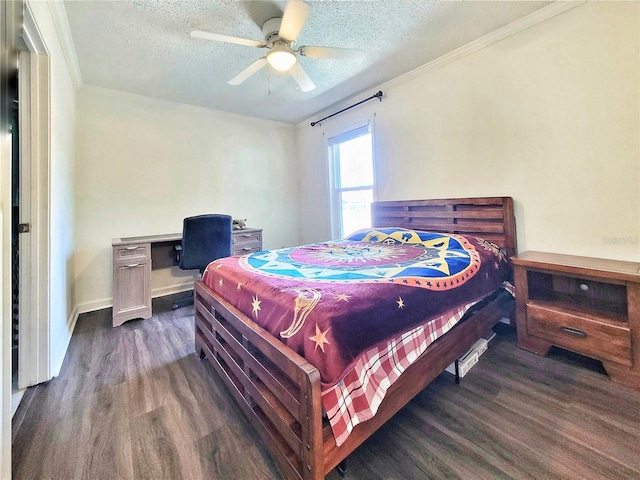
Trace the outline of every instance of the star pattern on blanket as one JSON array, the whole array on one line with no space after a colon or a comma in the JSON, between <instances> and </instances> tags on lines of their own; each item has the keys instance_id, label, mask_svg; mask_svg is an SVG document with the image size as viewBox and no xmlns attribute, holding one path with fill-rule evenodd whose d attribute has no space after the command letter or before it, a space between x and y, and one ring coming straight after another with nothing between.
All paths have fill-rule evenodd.
<instances>
[{"instance_id":1,"label":"star pattern on blanket","mask_svg":"<svg viewBox=\"0 0 640 480\"><path fill-rule=\"evenodd\" d=\"M257 318L258 317L258 313L261 309L260 307L261 301L259 300L257 295L255 295L252 300L252 312L256 317Z\"/></svg>"},{"instance_id":2,"label":"star pattern on blanket","mask_svg":"<svg viewBox=\"0 0 640 480\"><path fill-rule=\"evenodd\" d=\"M316 323L315 330L315 335L308 338L315 343L315 351L319 346L323 353L325 352L324 344L330 344L326 338L326 336L330 329L323 332L319 327Z\"/></svg>"},{"instance_id":3,"label":"star pattern on blanket","mask_svg":"<svg viewBox=\"0 0 640 480\"><path fill-rule=\"evenodd\" d=\"M402 297L398 297L400 298L395 302L399 305L398 306L399 309L403 309L405 305L403 300Z\"/></svg>"}]
</instances>

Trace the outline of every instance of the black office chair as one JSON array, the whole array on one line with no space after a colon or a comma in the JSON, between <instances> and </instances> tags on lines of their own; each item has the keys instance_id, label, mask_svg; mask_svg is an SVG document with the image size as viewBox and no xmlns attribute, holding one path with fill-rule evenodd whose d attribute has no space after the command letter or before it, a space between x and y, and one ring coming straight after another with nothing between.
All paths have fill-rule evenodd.
<instances>
[{"instance_id":1,"label":"black office chair","mask_svg":"<svg viewBox=\"0 0 640 480\"><path fill-rule=\"evenodd\" d=\"M208 214L184 218L181 245L176 246L178 266L184 270L198 269L202 274L209 263L216 259L231 256L232 246L232 216L219 214ZM193 295L173 302L173 310L193 303Z\"/></svg>"}]
</instances>

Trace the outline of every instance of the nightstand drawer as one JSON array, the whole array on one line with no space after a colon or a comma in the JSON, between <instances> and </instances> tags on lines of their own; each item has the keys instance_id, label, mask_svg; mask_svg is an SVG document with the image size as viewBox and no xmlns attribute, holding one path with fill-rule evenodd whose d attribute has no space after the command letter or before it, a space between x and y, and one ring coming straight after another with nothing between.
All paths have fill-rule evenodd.
<instances>
[{"instance_id":1,"label":"nightstand drawer","mask_svg":"<svg viewBox=\"0 0 640 480\"><path fill-rule=\"evenodd\" d=\"M142 261L150 258L150 243L142 243L140 244L117 246L113 248L113 258L114 262L126 262L134 260L138 261Z\"/></svg>"},{"instance_id":2,"label":"nightstand drawer","mask_svg":"<svg viewBox=\"0 0 640 480\"><path fill-rule=\"evenodd\" d=\"M527 330L529 334L578 353L604 360L609 360L627 366L632 366L631 345L631 336L630 329L626 323L601 321L579 311L560 311L556 306L548 307L542 302L531 302L526 305L527 321Z\"/></svg>"}]
</instances>

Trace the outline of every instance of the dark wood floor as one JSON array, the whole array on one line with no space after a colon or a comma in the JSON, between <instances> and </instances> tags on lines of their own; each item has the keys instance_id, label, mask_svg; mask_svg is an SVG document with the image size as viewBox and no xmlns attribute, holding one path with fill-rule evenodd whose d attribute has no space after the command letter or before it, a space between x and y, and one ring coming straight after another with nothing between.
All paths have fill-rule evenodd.
<instances>
[{"instance_id":1,"label":"dark wood floor","mask_svg":"<svg viewBox=\"0 0 640 480\"><path fill-rule=\"evenodd\" d=\"M235 404L214 371L193 352L193 307L170 310L171 297L155 300L153 319L129 322L118 328L110 327L110 309L80 316L59 378L28 390L13 420L13 479L92 479L128 478L151 479L268 479L281 477L276 467ZM547 359L517 349L513 330L501 327L487 352L457 387L449 374L444 373L353 454L349 458L346 479L492 479L496 478L569 479L640 479L640 393L608 381L598 363L555 349ZM340 479L335 471L327 478Z\"/></svg>"}]
</instances>

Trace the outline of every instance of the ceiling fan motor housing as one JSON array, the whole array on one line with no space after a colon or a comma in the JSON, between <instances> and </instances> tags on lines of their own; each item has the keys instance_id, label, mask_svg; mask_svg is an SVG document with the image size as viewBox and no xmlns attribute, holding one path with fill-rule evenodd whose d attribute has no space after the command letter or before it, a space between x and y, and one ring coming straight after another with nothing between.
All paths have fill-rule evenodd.
<instances>
[{"instance_id":1,"label":"ceiling fan motor housing","mask_svg":"<svg viewBox=\"0 0 640 480\"><path fill-rule=\"evenodd\" d=\"M265 38L265 42L269 48L273 47L275 44L279 43L289 45L294 43L279 36L279 32L281 24L282 18L276 17L268 20L263 24L262 29Z\"/></svg>"}]
</instances>

